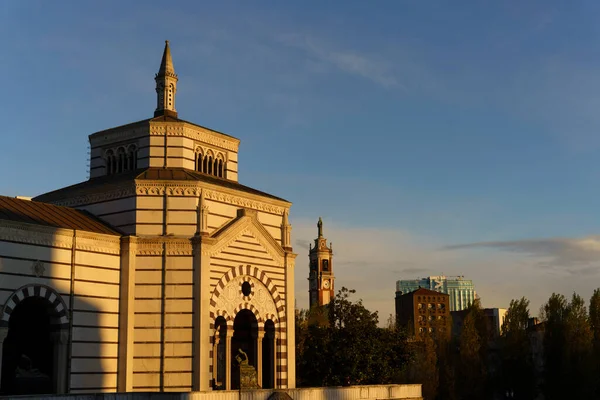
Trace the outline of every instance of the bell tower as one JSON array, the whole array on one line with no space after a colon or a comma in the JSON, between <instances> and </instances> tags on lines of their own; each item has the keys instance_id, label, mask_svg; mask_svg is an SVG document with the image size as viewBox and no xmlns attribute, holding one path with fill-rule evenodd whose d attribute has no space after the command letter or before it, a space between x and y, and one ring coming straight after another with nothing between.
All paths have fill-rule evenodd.
<instances>
[{"instance_id":1,"label":"bell tower","mask_svg":"<svg viewBox=\"0 0 600 400\"><path fill-rule=\"evenodd\" d=\"M177 112L175 108L175 98L178 78L175 73L168 40L165 42L165 46L159 70L155 77L157 98L157 107L154 113L154 117L163 116L168 116L177 118Z\"/></svg>"},{"instance_id":2,"label":"bell tower","mask_svg":"<svg viewBox=\"0 0 600 400\"><path fill-rule=\"evenodd\" d=\"M334 296L334 280L332 260L333 254L331 242L327 247L327 241L323 235L323 223L320 217L317 224L318 230L318 237L315 241L314 247L310 244L309 253L310 268L309 277L309 304L311 309L314 306L322 306L328 304Z\"/></svg>"}]
</instances>

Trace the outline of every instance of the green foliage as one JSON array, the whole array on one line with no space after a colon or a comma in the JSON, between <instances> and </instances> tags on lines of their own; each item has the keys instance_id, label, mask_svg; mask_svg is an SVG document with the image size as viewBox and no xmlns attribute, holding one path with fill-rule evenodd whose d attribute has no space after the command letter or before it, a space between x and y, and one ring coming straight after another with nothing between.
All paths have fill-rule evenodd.
<instances>
[{"instance_id":1,"label":"green foliage","mask_svg":"<svg viewBox=\"0 0 600 400\"><path fill-rule=\"evenodd\" d=\"M505 320L502 327L501 353L502 361L501 391L510 391L514 393L517 398L534 398L536 393L536 380L529 338L527 332L527 328L529 317L529 301L524 297L518 300L511 300L510 305L505 315Z\"/></svg>"},{"instance_id":2,"label":"green foliage","mask_svg":"<svg viewBox=\"0 0 600 400\"><path fill-rule=\"evenodd\" d=\"M405 335L394 327L378 328L378 312L371 312L364 307L362 300L351 301L350 296L356 292L343 287L328 306L311 310L302 314L303 319L297 320L297 382L299 386L339 386L369 384L381 384L397 382L402 375L402 371L409 358Z\"/></svg>"},{"instance_id":3,"label":"green foliage","mask_svg":"<svg viewBox=\"0 0 600 400\"><path fill-rule=\"evenodd\" d=\"M463 324L459 339L458 372L457 388L463 399L480 399L485 398L484 394L486 389L486 378L487 372L485 362L485 352L487 348L487 330L482 309L477 299L469 308Z\"/></svg>"}]
</instances>

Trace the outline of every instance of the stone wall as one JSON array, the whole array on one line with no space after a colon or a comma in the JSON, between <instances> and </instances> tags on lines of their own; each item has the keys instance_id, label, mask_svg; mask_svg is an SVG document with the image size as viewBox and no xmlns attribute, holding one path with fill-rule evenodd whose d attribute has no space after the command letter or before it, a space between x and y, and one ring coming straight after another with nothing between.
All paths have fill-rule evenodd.
<instances>
[{"instance_id":1,"label":"stone wall","mask_svg":"<svg viewBox=\"0 0 600 400\"><path fill-rule=\"evenodd\" d=\"M324 400L417 400L422 400L421 387L420 383L411 385L381 385L338 387L285 389L275 391L271 390L258 390L242 392L234 391L219 391L176 393L104 393L71 395L29 396L18 397L22 399L67 400L201 400Z\"/></svg>"}]
</instances>

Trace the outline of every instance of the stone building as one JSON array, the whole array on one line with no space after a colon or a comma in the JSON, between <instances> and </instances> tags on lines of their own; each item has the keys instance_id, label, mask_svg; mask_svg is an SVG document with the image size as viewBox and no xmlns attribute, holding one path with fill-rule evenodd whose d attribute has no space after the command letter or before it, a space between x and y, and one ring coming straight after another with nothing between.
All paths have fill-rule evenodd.
<instances>
[{"instance_id":1,"label":"stone building","mask_svg":"<svg viewBox=\"0 0 600 400\"><path fill-rule=\"evenodd\" d=\"M409 334L418 339L421 335L429 334L437 338L449 340L451 331L451 321L449 309L449 295L421 288L412 292L401 295L397 294L395 300L396 322L399 326L407 329Z\"/></svg>"},{"instance_id":2,"label":"stone building","mask_svg":"<svg viewBox=\"0 0 600 400\"><path fill-rule=\"evenodd\" d=\"M265 388L295 388L294 317L294 255L290 242L291 227L287 217L292 203L238 183L238 138L180 119L175 107L178 81L167 41L156 78L157 106L153 117L89 135L91 175L87 181L39 196L31 200L0 197L0 390L6 393L23 393L42 386L55 393L154 391L184 391L238 388L239 378L234 358L241 348L257 371L259 385Z\"/></svg>"}]
</instances>

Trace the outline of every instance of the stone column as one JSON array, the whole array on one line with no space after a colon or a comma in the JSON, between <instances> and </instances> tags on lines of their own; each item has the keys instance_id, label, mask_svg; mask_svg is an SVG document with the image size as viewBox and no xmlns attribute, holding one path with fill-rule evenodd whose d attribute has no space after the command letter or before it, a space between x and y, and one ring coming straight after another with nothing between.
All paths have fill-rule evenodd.
<instances>
[{"instance_id":1,"label":"stone column","mask_svg":"<svg viewBox=\"0 0 600 400\"><path fill-rule=\"evenodd\" d=\"M233 326L227 326L226 336L225 357L225 363L226 367L225 372L225 390L231 390L231 383L232 363L231 356L232 358L231 351L231 342L233 335Z\"/></svg>"},{"instance_id":2,"label":"stone column","mask_svg":"<svg viewBox=\"0 0 600 400\"><path fill-rule=\"evenodd\" d=\"M68 329L62 329L52 334L52 340L54 347L54 385L58 394L66 394L67 380L71 377L67 377L68 345L69 333Z\"/></svg>"},{"instance_id":3,"label":"stone column","mask_svg":"<svg viewBox=\"0 0 600 400\"><path fill-rule=\"evenodd\" d=\"M133 386L134 318L135 271L137 244L137 238L132 236L121 238L121 260L119 315L119 337L118 360L117 391L122 392L132 392Z\"/></svg>"},{"instance_id":4,"label":"stone column","mask_svg":"<svg viewBox=\"0 0 600 400\"><path fill-rule=\"evenodd\" d=\"M2 373L2 371L3 345L4 341L7 337L9 328L7 327L0 327L0 388L2 383L1 381Z\"/></svg>"},{"instance_id":5,"label":"stone column","mask_svg":"<svg viewBox=\"0 0 600 400\"><path fill-rule=\"evenodd\" d=\"M295 268L295 262L296 254L292 253L290 248L290 252L286 250L285 261L286 291L285 296L286 300L285 309L285 336L282 335L282 339L285 338L281 347L287 356L285 367L282 365L282 370L287 372L284 381L287 380L287 384L286 388L296 388L295 353L295 306L294 302L295 296L294 282Z\"/></svg>"},{"instance_id":6,"label":"stone column","mask_svg":"<svg viewBox=\"0 0 600 400\"><path fill-rule=\"evenodd\" d=\"M278 350L277 346L278 342L278 335L276 332L273 336L273 385L273 389L278 389L280 388L278 384L278 378L280 374L278 372Z\"/></svg>"},{"instance_id":7,"label":"stone column","mask_svg":"<svg viewBox=\"0 0 600 400\"><path fill-rule=\"evenodd\" d=\"M210 264L209 245L210 239L200 235L196 235L192 239L193 255L194 309L194 331L193 335L194 345L193 380L192 382L194 391L205 391L210 390L210 382L211 378L210 369L210 294Z\"/></svg>"},{"instance_id":8,"label":"stone column","mask_svg":"<svg viewBox=\"0 0 600 400\"><path fill-rule=\"evenodd\" d=\"M212 359L213 371L212 376L213 382L213 386L217 386L218 380L218 370L219 366L218 361L218 349L220 341L220 329L216 329L215 332L213 339L213 349L212 353L213 355Z\"/></svg>"},{"instance_id":9,"label":"stone column","mask_svg":"<svg viewBox=\"0 0 600 400\"><path fill-rule=\"evenodd\" d=\"M259 327L259 328L256 340L256 346L257 368L257 377L259 386L262 388L263 384L263 344L263 339L265 335L264 327Z\"/></svg>"}]
</instances>

